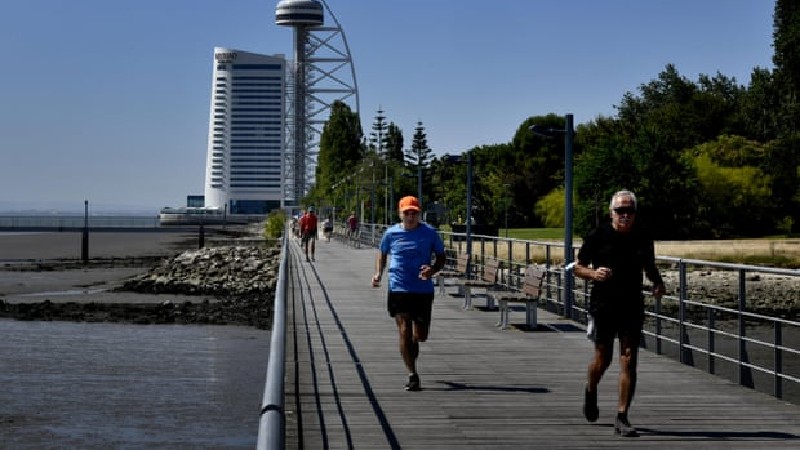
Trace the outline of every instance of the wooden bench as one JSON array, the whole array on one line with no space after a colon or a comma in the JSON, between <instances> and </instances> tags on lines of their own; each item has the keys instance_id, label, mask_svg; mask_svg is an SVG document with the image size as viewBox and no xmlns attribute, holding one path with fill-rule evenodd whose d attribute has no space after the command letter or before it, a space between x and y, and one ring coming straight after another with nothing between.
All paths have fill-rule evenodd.
<instances>
[{"instance_id":1,"label":"wooden bench","mask_svg":"<svg viewBox=\"0 0 800 450\"><path fill-rule=\"evenodd\" d=\"M509 291L493 291L489 293L498 302L500 314L500 318L497 325L502 329L509 329L509 303L524 303L526 308L526 319L525 323L529 330L534 330L537 325L537 315L538 303L542 290L544 280L546 276L546 269L537 265L528 265L525 270L525 274L521 292Z\"/></svg>"},{"instance_id":2,"label":"wooden bench","mask_svg":"<svg viewBox=\"0 0 800 450\"><path fill-rule=\"evenodd\" d=\"M463 308L467 309L471 308L471 288L484 288L488 290L497 285L497 274L500 267L500 262L496 258L490 257L485 257L480 279L462 279L456 280L456 284L463 287L465 299ZM487 295L487 308L493 308L493 301L492 297Z\"/></svg>"},{"instance_id":3,"label":"wooden bench","mask_svg":"<svg viewBox=\"0 0 800 450\"><path fill-rule=\"evenodd\" d=\"M466 253L460 253L457 257L455 270L442 270L436 273L440 294L445 292L445 284L444 282L446 278L461 278L465 276L467 271L467 265L469 257Z\"/></svg>"}]
</instances>

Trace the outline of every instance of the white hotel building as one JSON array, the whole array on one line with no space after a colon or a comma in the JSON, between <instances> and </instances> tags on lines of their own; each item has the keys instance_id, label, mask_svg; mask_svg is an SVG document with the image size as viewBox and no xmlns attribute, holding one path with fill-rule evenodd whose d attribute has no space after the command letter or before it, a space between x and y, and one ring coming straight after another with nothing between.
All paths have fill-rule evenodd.
<instances>
[{"instance_id":1,"label":"white hotel building","mask_svg":"<svg viewBox=\"0 0 800 450\"><path fill-rule=\"evenodd\" d=\"M205 207L223 209L229 214L265 214L284 205L285 118L286 72L286 60L282 55L268 56L231 49L214 47L214 63L204 195Z\"/></svg>"}]
</instances>

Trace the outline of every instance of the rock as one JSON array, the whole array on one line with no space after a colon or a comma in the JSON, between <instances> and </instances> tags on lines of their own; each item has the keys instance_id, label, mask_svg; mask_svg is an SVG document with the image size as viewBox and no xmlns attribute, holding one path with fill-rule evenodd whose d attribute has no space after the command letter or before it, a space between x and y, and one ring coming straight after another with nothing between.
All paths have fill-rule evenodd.
<instances>
[{"instance_id":1,"label":"rock","mask_svg":"<svg viewBox=\"0 0 800 450\"><path fill-rule=\"evenodd\" d=\"M118 290L141 292L167 293L197 295L213 295L221 298L236 297L250 297L273 298L280 256L280 248L237 246L219 246L184 252L172 259L167 259L146 273L125 281Z\"/></svg>"}]
</instances>

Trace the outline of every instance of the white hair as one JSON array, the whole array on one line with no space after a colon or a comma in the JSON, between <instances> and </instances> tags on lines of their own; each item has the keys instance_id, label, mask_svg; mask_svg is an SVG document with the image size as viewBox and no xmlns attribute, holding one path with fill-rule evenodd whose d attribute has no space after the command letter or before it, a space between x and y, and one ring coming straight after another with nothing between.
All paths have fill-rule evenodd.
<instances>
[{"instance_id":1,"label":"white hair","mask_svg":"<svg viewBox=\"0 0 800 450\"><path fill-rule=\"evenodd\" d=\"M610 201L609 206L609 210L613 210L614 204L615 199L623 197L628 197L631 199L634 208L637 208L637 200L635 195L632 191L626 190L620 190L613 194Z\"/></svg>"}]
</instances>

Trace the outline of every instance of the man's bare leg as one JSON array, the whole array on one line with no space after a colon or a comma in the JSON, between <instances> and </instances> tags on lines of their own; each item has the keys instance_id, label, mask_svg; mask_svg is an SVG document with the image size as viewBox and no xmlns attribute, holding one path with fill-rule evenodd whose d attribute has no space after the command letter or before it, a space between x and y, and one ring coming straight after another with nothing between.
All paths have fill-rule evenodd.
<instances>
[{"instance_id":1,"label":"man's bare leg","mask_svg":"<svg viewBox=\"0 0 800 450\"><path fill-rule=\"evenodd\" d=\"M620 366L618 410L619 413L627 414L629 408L634 397L637 378L637 369L638 347L639 337L620 336L620 355L619 360Z\"/></svg>"}]
</instances>

